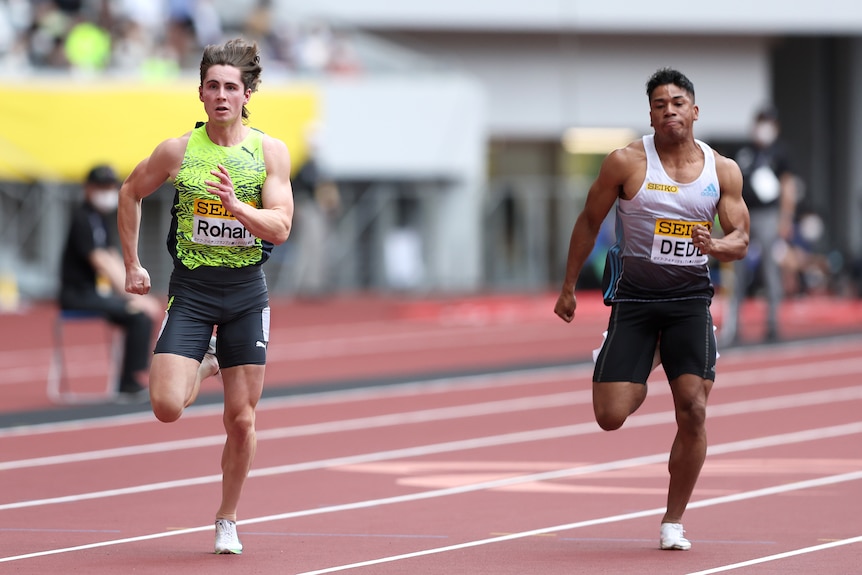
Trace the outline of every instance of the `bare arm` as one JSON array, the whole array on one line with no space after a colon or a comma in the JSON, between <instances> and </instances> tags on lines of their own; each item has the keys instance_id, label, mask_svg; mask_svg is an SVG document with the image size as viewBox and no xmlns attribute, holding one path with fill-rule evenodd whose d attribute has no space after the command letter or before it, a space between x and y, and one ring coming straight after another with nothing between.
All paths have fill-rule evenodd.
<instances>
[{"instance_id":1,"label":"bare arm","mask_svg":"<svg viewBox=\"0 0 862 575\"><path fill-rule=\"evenodd\" d=\"M96 248L89 254L89 262L98 275L107 278L110 283L113 292L120 294L124 293L125 272L122 259L119 253L113 248Z\"/></svg>"},{"instance_id":2,"label":"bare arm","mask_svg":"<svg viewBox=\"0 0 862 575\"><path fill-rule=\"evenodd\" d=\"M572 231L569 246L565 276L560 295L555 306L555 313L567 322L571 322L574 317L576 302L574 291L583 266L594 247L601 225L620 194L622 187L630 176L633 164L633 151L629 148L613 151L604 161L597 178L590 188L584 208L578 217Z\"/></svg>"},{"instance_id":3,"label":"bare arm","mask_svg":"<svg viewBox=\"0 0 862 575\"><path fill-rule=\"evenodd\" d=\"M716 154L716 167L721 194L718 204L718 218L724 235L720 238L712 237L709 229L704 226L695 226L692 232L693 243L703 254L710 255L722 262L727 262L741 259L746 256L749 242L750 221L748 209L742 198L742 175L735 161Z\"/></svg>"},{"instance_id":4,"label":"bare arm","mask_svg":"<svg viewBox=\"0 0 862 575\"><path fill-rule=\"evenodd\" d=\"M290 157L286 145L279 140L267 136L263 143L264 158L266 163L267 175L262 191L263 209L257 209L240 201L236 196L230 176L225 167L220 165L212 173L216 180L204 182L209 186L208 191L218 195L222 203L252 235L277 245L286 241L291 231L294 208L294 204L290 178Z\"/></svg>"},{"instance_id":5,"label":"bare arm","mask_svg":"<svg viewBox=\"0 0 862 575\"><path fill-rule=\"evenodd\" d=\"M175 176L181 164L187 141L187 137L165 140L156 147L152 155L140 162L122 185L119 194L118 217L118 228L125 266L125 290L130 293L143 294L148 293L151 286L148 272L141 266L138 253L142 200L153 193L166 181Z\"/></svg>"}]
</instances>

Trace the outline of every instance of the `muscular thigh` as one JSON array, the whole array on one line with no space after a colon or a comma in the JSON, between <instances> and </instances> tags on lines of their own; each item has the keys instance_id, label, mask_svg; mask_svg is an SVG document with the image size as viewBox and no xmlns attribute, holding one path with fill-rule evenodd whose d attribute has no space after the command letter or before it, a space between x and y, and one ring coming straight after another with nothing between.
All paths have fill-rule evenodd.
<instances>
[{"instance_id":1,"label":"muscular thigh","mask_svg":"<svg viewBox=\"0 0 862 575\"><path fill-rule=\"evenodd\" d=\"M171 354L193 359L200 362L206 353L216 320L214 316L209 315L205 306L197 299L183 295L171 297L154 351L155 354Z\"/></svg>"},{"instance_id":2,"label":"muscular thigh","mask_svg":"<svg viewBox=\"0 0 862 575\"><path fill-rule=\"evenodd\" d=\"M266 350L269 339L269 304L265 281L262 276L236 281L225 281L217 285L183 277L172 278L168 311L155 349L155 353L170 353L202 361L215 326L217 337L216 354L222 369L243 365L263 365L266 361Z\"/></svg>"},{"instance_id":3,"label":"muscular thigh","mask_svg":"<svg viewBox=\"0 0 862 575\"><path fill-rule=\"evenodd\" d=\"M607 335L596 360L593 378L593 382L629 382L645 384L653 367L653 361L658 340L660 327L653 310L655 304L647 303L620 302L612 305Z\"/></svg>"},{"instance_id":4,"label":"muscular thigh","mask_svg":"<svg viewBox=\"0 0 862 575\"><path fill-rule=\"evenodd\" d=\"M675 302L668 302L661 334L660 352L662 364L669 380L677 379L681 375L690 374L706 380L715 380L716 345L708 299L695 299Z\"/></svg>"},{"instance_id":5,"label":"muscular thigh","mask_svg":"<svg viewBox=\"0 0 862 575\"><path fill-rule=\"evenodd\" d=\"M257 306L242 313L219 325L217 329L217 355L221 369L245 365L264 365L266 361L269 338L270 310L268 306Z\"/></svg>"}]
</instances>

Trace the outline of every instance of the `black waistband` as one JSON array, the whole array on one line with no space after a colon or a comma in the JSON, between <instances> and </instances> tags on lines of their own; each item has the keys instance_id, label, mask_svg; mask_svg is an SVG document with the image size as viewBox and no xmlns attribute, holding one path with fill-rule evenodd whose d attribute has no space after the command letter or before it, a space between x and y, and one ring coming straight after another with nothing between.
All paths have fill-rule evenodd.
<instances>
[{"instance_id":1,"label":"black waistband","mask_svg":"<svg viewBox=\"0 0 862 575\"><path fill-rule=\"evenodd\" d=\"M262 278L264 274L261 266L255 265L237 268L224 267L204 266L193 269L189 269L182 265L174 265L173 275L177 277L186 278L201 281L244 281Z\"/></svg>"}]
</instances>

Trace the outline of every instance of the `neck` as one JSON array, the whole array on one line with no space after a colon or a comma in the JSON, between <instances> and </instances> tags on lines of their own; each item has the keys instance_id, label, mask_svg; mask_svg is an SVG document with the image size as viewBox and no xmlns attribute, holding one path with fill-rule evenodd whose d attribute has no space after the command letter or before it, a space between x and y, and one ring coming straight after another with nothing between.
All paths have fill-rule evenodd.
<instances>
[{"instance_id":1,"label":"neck","mask_svg":"<svg viewBox=\"0 0 862 575\"><path fill-rule=\"evenodd\" d=\"M222 125L211 122L207 122L205 128L209 139L216 145L228 147L236 145L242 142L245 138L248 132L248 127L239 122Z\"/></svg>"}]
</instances>

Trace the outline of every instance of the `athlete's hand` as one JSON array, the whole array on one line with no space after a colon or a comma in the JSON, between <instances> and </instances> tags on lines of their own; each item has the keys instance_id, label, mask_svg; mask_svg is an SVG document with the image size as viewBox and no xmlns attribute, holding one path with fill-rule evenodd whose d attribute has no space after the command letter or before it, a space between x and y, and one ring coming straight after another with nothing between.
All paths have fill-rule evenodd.
<instances>
[{"instance_id":1,"label":"athlete's hand","mask_svg":"<svg viewBox=\"0 0 862 575\"><path fill-rule=\"evenodd\" d=\"M574 317L577 304L577 301L573 290L564 289L559 296L554 309L555 314L568 323L572 321Z\"/></svg>"},{"instance_id":2,"label":"athlete's hand","mask_svg":"<svg viewBox=\"0 0 862 575\"><path fill-rule=\"evenodd\" d=\"M150 277L146 269L139 265L131 267L127 267L125 279L125 289L128 293L141 295L146 294L150 291L151 285Z\"/></svg>"},{"instance_id":3,"label":"athlete's hand","mask_svg":"<svg viewBox=\"0 0 862 575\"><path fill-rule=\"evenodd\" d=\"M704 255L708 255L712 253L713 249L713 242L709 228L700 224L695 224L692 229L692 244Z\"/></svg>"},{"instance_id":4,"label":"athlete's hand","mask_svg":"<svg viewBox=\"0 0 862 575\"><path fill-rule=\"evenodd\" d=\"M235 212L238 203L240 203L235 193L231 178L225 166L219 164L216 169L210 171L211 175L215 176L218 180L208 180L204 182L207 187L207 191L216 195L220 198L222 204L228 211Z\"/></svg>"}]
</instances>

